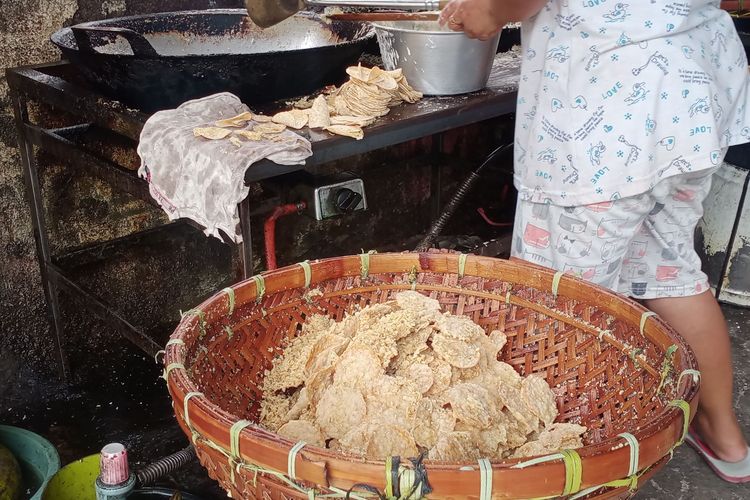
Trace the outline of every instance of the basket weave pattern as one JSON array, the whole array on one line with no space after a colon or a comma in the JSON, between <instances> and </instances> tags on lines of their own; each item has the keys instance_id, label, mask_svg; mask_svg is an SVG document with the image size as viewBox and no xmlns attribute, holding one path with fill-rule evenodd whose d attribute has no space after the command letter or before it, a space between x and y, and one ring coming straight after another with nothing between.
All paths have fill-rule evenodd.
<instances>
[{"instance_id":1,"label":"basket weave pattern","mask_svg":"<svg viewBox=\"0 0 750 500\"><path fill-rule=\"evenodd\" d=\"M499 329L509 338L499 357L525 375L536 372L546 379L557 396L558 420L579 423L588 428L580 455L581 471L576 491L628 477L634 460L619 433L630 432L637 438L636 471L651 474L662 465L683 434L685 414L667 403L677 399L693 405L698 386L692 377L678 377L696 369L695 359L686 344L658 318L647 316L638 304L572 278L519 262L449 254L386 254L344 257L281 269L242 283L209 299L191 314L186 315L168 345L165 360L169 388L180 425L196 445L202 465L236 498L305 498L313 487L320 493L342 492L361 482L383 491L386 476L384 462L364 460L309 446L293 456L296 483L289 480L289 452L294 443L248 423L235 437L236 445L232 451L230 427L241 419L257 421L262 394L260 388L264 374L286 340L298 334L309 315L324 314L338 320L354 309L389 300L397 291L415 289L438 300L445 311L468 316L488 332ZM477 464L427 463L428 479L434 491L429 498L480 497L480 484L491 483L492 498L534 498L556 496L570 489L569 464L555 459L523 468L511 468L519 459L493 463L490 477L481 479ZM592 495L602 497L629 496L639 483L637 478L628 485L595 490Z\"/></svg>"}]
</instances>

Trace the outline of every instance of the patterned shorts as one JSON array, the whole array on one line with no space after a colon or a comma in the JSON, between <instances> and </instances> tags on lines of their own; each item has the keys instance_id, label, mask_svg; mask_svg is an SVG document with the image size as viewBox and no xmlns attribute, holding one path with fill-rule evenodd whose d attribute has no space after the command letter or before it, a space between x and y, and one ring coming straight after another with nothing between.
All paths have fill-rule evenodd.
<instances>
[{"instance_id":1,"label":"patterned shorts","mask_svg":"<svg viewBox=\"0 0 750 500\"><path fill-rule=\"evenodd\" d=\"M513 256L560 271L572 274L602 286L639 299L691 296L706 291L709 286L707 277L701 270L701 261L694 248L694 230L703 213L702 203L708 194L714 169L677 175L663 180L647 193L604 203L573 207L534 203L519 200L516 213Z\"/></svg>"}]
</instances>

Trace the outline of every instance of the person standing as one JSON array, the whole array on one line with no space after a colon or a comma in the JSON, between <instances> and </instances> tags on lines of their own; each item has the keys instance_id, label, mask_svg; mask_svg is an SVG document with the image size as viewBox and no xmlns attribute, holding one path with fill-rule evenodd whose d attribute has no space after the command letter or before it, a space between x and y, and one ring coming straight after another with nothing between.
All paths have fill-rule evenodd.
<instances>
[{"instance_id":1,"label":"person standing","mask_svg":"<svg viewBox=\"0 0 750 500\"><path fill-rule=\"evenodd\" d=\"M687 440L723 479L737 483L750 481L750 453L732 405L733 374L727 325L694 249L693 235L715 172L729 147L750 141L750 81L747 57L730 17L717 0L646 1L576 0L452 0L440 15L442 23L473 38L488 39L510 22L522 21L522 67L516 124L514 181L519 193L514 232L513 256L569 273L642 301L686 338L696 354L702 374L700 404Z\"/></svg>"}]
</instances>

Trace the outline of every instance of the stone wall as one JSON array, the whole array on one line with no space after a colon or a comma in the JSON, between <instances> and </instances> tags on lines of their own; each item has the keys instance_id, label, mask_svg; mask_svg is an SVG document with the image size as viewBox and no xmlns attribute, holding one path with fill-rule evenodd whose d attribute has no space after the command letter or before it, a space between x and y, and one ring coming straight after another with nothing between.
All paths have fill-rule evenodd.
<instances>
[{"instance_id":1,"label":"stone wall","mask_svg":"<svg viewBox=\"0 0 750 500\"><path fill-rule=\"evenodd\" d=\"M0 365L12 372L16 366L47 367L52 359L44 298L40 281L34 241L17 146L16 130L4 69L10 67L42 63L59 59L59 52L48 40L51 34L62 27L75 23L104 18L165 10L217 7L239 7L243 0L104 0L7 0L0 7L0 65L3 69L0 79L0 319ZM96 238L115 237L160 219L158 212L150 212L132 201L114 197L109 187L88 179L72 179L61 166L41 157L45 168L43 179L46 189L56 194L46 200L53 214L62 206L66 208L67 221L49 220L54 236L64 246L74 246ZM81 200L73 207L69 201L80 196Z\"/></svg>"}]
</instances>

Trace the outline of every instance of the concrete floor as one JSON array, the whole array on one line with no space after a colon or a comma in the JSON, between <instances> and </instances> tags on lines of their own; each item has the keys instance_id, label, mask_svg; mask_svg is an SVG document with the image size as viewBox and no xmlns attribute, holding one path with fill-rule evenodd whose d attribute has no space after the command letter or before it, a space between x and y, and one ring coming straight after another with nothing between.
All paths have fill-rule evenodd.
<instances>
[{"instance_id":1,"label":"concrete floor","mask_svg":"<svg viewBox=\"0 0 750 500\"><path fill-rule=\"evenodd\" d=\"M732 485L719 479L691 447L685 445L675 452L674 459L647 484L639 493L636 498L643 500L664 499L706 499L729 500L750 498L750 484L742 485ZM735 407L745 432L750 438L750 310L727 306L723 307L729 325L733 348L735 372L735 388L736 396Z\"/></svg>"},{"instance_id":2,"label":"concrete floor","mask_svg":"<svg viewBox=\"0 0 750 500\"><path fill-rule=\"evenodd\" d=\"M159 368L154 362L123 342L122 357L107 359L103 367L96 368L97 360L91 360L94 372L84 377L88 382L63 387L52 382L38 380L21 365L16 371L17 391L5 394L0 409L0 422L26 428L46 436L59 450L63 464L98 451L106 442L120 441L127 446L135 468L184 447L187 441L175 422L163 381L158 380ZM692 449L685 445L678 450L670 463L642 488L636 498L645 500L658 499L750 499L750 485L739 486L726 483L716 477ZM726 306L725 311L730 326L734 350L736 373L736 407L744 428L750 433L750 311ZM192 492L207 500L224 499L225 495L196 462L163 481L160 485Z\"/></svg>"}]
</instances>

